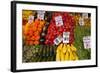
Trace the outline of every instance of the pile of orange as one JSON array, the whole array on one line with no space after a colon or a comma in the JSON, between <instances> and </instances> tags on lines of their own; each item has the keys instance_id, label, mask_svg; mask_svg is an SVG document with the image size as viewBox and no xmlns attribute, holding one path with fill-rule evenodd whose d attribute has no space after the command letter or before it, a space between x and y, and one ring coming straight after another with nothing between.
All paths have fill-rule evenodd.
<instances>
[{"instance_id":1,"label":"pile of orange","mask_svg":"<svg viewBox=\"0 0 100 73\"><path fill-rule=\"evenodd\" d=\"M24 25L23 29L25 29L23 31L25 43L27 45L35 45L39 44L40 36L45 23L45 21L43 20L35 19L36 20L31 23L32 24L26 23L28 24Z\"/></svg>"}]
</instances>

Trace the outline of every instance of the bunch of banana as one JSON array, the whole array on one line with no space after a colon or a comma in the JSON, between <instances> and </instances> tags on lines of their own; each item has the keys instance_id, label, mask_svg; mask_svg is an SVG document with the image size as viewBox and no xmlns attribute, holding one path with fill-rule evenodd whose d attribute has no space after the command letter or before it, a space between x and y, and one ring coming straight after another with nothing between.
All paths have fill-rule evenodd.
<instances>
[{"instance_id":1,"label":"bunch of banana","mask_svg":"<svg viewBox=\"0 0 100 73\"><path fill-rule=\"evenodd\" d=\"M56 53L56 61L61 61L61 50L63 46L62 42L57 48Z\"/></svg>"},{"instance_id":2,"label":"bunch of banana","mask_svg":"<svg viewBox=\"0 0 100 73\"><path fill-rule=\"evenodd\" d=\"M77 49L71 44L72 45L66 44L61 43L57 48L56 53L56 61L61 61L74 60L72 61L77 60L78 60L78 57L76 53Z\"/></svg>"}]
</instances>

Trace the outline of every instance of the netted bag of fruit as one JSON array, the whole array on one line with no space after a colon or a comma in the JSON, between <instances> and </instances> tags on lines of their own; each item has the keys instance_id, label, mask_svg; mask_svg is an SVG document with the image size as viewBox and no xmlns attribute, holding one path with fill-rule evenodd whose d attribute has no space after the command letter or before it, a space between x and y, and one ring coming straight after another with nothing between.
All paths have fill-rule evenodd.
<instances>
[{"instance_id":1,"label":"netted bag of fruit","mask_svg":"<svg viewBox=\"0 0 100 73\"><path fill-rule=\"evenodd\" d=\"M75 24L74 26L75 22L73 16L72 17L69 13L65 12L55 12L53 13L52 14L52 18L49 25L46 37L45 36L46 39L45 44L54 44L54 39L58 37L59 36L63 36L63 32L69 32L70 34L69 43L73 43L74 39L74 30Z\"/></svg>"}]
</instances>

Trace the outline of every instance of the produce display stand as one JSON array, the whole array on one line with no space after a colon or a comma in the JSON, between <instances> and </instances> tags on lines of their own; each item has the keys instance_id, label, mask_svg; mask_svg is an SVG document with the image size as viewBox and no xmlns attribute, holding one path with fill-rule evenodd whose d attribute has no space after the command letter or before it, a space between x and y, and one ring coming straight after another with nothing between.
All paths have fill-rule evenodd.
<instances>
[{"instance_id":1,"label":"produce display stand","mask_svg":"<svg viewBox=\"0 0 100 73\"><path fill-rule=\"evenodd\" d=\"M89 67L96 67L97 65L97 6L79 5L62 4L50 3L29 2L20 1L12 1L11 4L11 71L15 72L24 71L32 71L45 70L60 69Z\"/></svg>"}]
</instances>

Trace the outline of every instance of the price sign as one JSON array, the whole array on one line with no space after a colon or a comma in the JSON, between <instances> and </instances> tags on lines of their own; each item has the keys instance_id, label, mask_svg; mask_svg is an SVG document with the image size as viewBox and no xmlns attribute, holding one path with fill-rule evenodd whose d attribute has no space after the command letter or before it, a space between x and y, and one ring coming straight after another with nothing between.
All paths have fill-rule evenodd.
<instances>
[{"instance_id":1,"label":"price sign","mask_svg":"<svg viewBox=\"0 0 100 73\"><path fill-rule=\"evenodd\" d=\"M86 19L88 18L88 13L83 13L82 16L85 20Z\"/></svg>"},{"instance_id":2,"label":"price sign","mask_svg":"<svg viewBox=\"0 0 100 73\"><path fill-rule=\"evenodd\" d=\"M45 11L37 11L38 15L37 13L37 18L41 20L44 20L44 17Z\"/></svg>"},{"instance_id":3,"label":"price sign","mask_svg":"<svg viewBox=\"0 0 100 73\"><path fill-rule=\"evenodd\" d=\"M81 16L79 19L79 24L80 26L84 26L84 20Z\"/></svg>"},{"instance_id":4,"label":"price sign","mask_svg":"<svg viewBox=\"0 0 100 73\"><path fill-rule=\"evenodd\" d=\"M57 45L62 42L62 36L58 36L54 41L55 42L53 43Z\"/></svg>"},{"instance_id":5,"label":"price sign","mask_svg":"<svg viewBox=\"0 0 100 73\"><path fill-rule=\"evenodd\" d=\"M83 38L84 48L86 49L91 48L91 41L90 36L86 36L84 37Z\"/></svg>"},{"instance_id":6,"label":"price sign","mask_svg":"<svg viewBox=\"0 0 100 73\"><path fill-rule=\"evenodd\" d=\"M63 32L63 43L69 43L70 32Z\"/></svg>"},{"instance_id":7,"label":"price sign","mask_svg":"<svg viewBox=\"0 0 100 73\"><path fill-rule=\"evenodd\" d=\"M59 16L55 17L56 26L62 26L63 24L62 16Z\"/></svg>"},{"instance_id":8,"label":"price sign","mask_svg":"<svg viewBox=\"0 0 100 73\"><path fill-rule=\"evenodd\" d=\"M31 24L34 20L34 16L32 15L30 15L28 19L28 23Z\"/></svg>"}]
</instances>

